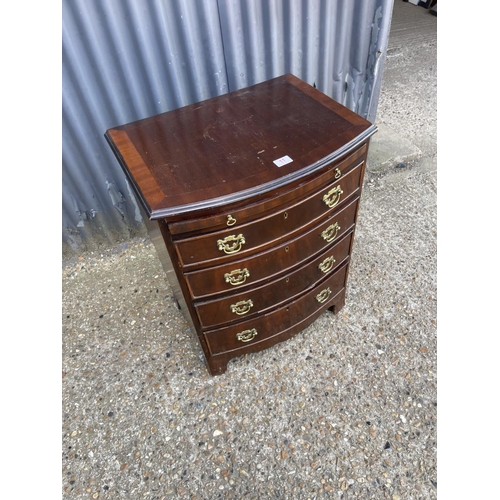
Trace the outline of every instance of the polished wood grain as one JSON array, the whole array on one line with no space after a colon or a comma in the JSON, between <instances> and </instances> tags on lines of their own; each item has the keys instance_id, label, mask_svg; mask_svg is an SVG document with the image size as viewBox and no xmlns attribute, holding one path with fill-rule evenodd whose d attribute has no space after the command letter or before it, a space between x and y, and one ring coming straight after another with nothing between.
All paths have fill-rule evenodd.
<instances>
[{"instance_id":1,"label":"polished wood grain","mask_svg":"<svg viewBox=\"0 0 500 500\"><path fill-rule=\"evenodd\" d=\"M224 279L225 274L237 269L248 269L250 275L244 284L238 287L242 289L273 278L303 263L312 256L340 240L344 234L351 230L354 226L356 210L358 205L359 198L357 198L341 210L311 228L306 232L271 249L261 253L255 254L249 257L222 265L185 273L184 278L189 288L192 299L214 296L223 292L234 291L235 287L227 283ZM321 237L322 232L337 222L341 228L335 239L329 242Z\"/></svg>"},{"instance_id":2,"label":"polished wood grain","mask_svg":"<svg viewBox=\"0 0 500 500\"><path fill-rule=\"evenodd\" d=\"M223 374L227 371L228 364L232 359L243 355L258 352L270 348L279 342L283 342L300 333L314 322L327 309L334 314L338 313L345 303L345 287L334 298L330 299L327 304L323 307L316 309L301 321L298 322L288 328L268 337L262 341L257 343L251 343L239 349L231 351L225 351L212 356L208 350L207 360L208 359L207 367L211 375L215 376ZM310 340L314 343L314 337ZM199 341L203 343L204 339Z\"/></svg>"},{"instance_id":3,"label":"polished wood grain","mask_svg":"<svg viewBox=\"0 0 500 500\"><path fill-rule=\"evenodd\" d=\"M260 252L268 248L276 246L285 239L292 238L306 227L345 204L353 194L358 191L362 165L358 165L344 176L324 186L320 190L292 205L286 206L263 218L244 224L235 224L220 231L190 238L175 241L175 246L181 263L184 269L189 270L194 265L202 265L206 262L211 266L238 259L251 253ZM218 242L238 235L242 236L243 243L238 246L239 250L229 254L219 248ZM331 208L323 199L330 191L341 190L341 194L335 198L336 204ZM226 248L231 245L221 245Z\"/></svg>"},{"instance_id":4,"label":"polished wood grain","mask_svg":"<svg viewBox=\"0 0 500 500\"><path fill-rule=\"evenodd\" d=\"M339 105L316 89L289 74L241 90L114 128L106 131L106 137L126 171L136 191L145 202L147 214L152 219L178 214L249 198L269 191L298 177L302 177L332 161L331 154L348 151L345 145L358 146L360 135L372 133L373 126L353 112ZM281 167L276 166L273 161L288 155L294 161Z\"/></svg>"},{"instance_id":5,"label":"polished wood grain","mask_svg":"<svg viewBox=\"0 0 500 500\"><path fill-rule=\"evenodd\" d=\"M370 138L377 127L293 75L284 75L256 85L178 109L109 129L105 136L149 220L147 226L151 233L153 224L158 235L155 245L172 281L172 291L196 334L210 374L219 375L226 371L228 362L236 357L268 348L299 333L327 310L337 313L344 305L352 250ZM286 156L293 160L278 167L275 161Z\"/></svg>"},{"instance_id":6,"label":"polished wood grain","mask_svg":"<svg viewBox=\"0 0 500 500\"><path fill-rule=\"evenodd\" d=\"M298 297L293 297L289 303L269 313L218 329L204 332L210 351L211 355L238 350L242 354L247 346L260 343L271 337L279 335L284 331L288 330L319 310L325 310L331 306L330 301L345 287L346 265L344 265L313 288ZM240 332L255 330L258 334L247 343L237 339ZM330 294L324 303L318 302L318 295L328 289Z\"/></svg>"},{"instance_id":7,"label":"polished wood grain","mask_svg":"<svg viewBox=\"0 0 500 500\"><path fill-rule=\"evenodd\" d=\"M292 297L304 291L326 276L333 273L337 268L345 262L349 255L353 233L351 232L342 238L334 245L328 248L317 257L297 269L261 286L253 287L244 291L240 291L214 300L194 302L194 306L197 312L201 324L204 329L227 323L240 321L263 313L287 301ZM231 306L237 303L251 301L252 305L248 312L243 315L239 315L231 311ZM335 263L327 272L321 270L319 266L328 259L332 259Z\"/></svg>"},{"instance_id":8,"label":"polished wood grain","mask_svg":"<svg viewBox=\"0 0 500 500\"><path fill-rule=\"evenodd\" d=\"M341 161L331 163L316 173L297 182L285 185L276 195L272 194L256 201L234 204L223 211L218 210L217 215L206 215L210 212L205 210L202 217L191 216L187 219L169 223L169 230L175 240L178 234L183 237L225 229L229 227L236 228L248 222L275 212L309 195L315 191L337 179L337 168L341 173L341 177L347 175L351 169L355 168L366 161L367 144L365 143ZM228 216L237 221L228 227Z\"/></svg>"}]
</instances>

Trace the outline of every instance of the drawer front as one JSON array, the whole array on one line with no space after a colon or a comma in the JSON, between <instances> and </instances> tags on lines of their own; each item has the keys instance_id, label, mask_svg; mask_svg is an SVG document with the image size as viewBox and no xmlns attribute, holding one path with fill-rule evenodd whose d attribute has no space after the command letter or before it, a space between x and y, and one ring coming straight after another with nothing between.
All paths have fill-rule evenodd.
<instances>
[{"instance_id":1,"label":"drawer front","mask_svg":"<svg viewBox=\"0 0 500 500\"><path fill-rule=\"evenodd\" d=\"M345 264L328 278L323 281L310 291L281 307L267 314L216 330L204 333L207 344L212 355L235 350L243 349L247 346L258 343L287 330L321 309L326 309L333 298L344 288L347 271L347 264Z\"/></svg>"},{"instance_id":2,"label":"drawer front","mask_svg":"<svg viewBox=\"0 0 500 500\"><path fill-rule=\"evenodd\" d=\"M344 237L337 243L320 254L317 258L293 272L262 286L221 298L216 300L194 303L202 328L210 328L222 324L249 318L267 311L287 301L291 298L305 291L327 275L331 274L348 258L353 233L351 232Z\"/></svg>"},{"instance_id":3,"label":"drawer front","mask_svg":"<svg viewBox=\"0 0 500 500\"><path fill-rule=\"evenodd\" d=\"M312 228L304 234L283 243L276 247L244 259L219 266L186 273L184 275L193 298L195 299L229 291L233 292L237 288L248 286L270 279L308 260L323 249L337 242L354 226L359 198L357 198L327 219Z\"/></svg>"},{"instance_id":4,"label":"drawer front","mask_svg":"<svg viewBox=\"0 0 500 500\"><path fill-rule=\"evenodd\" d=\"M306 199L266 217L245 225L239 226L237 230L231 229L183 240L179 240L174 243L180 260L184 268L188 269L194 265L199 267L206 263L214 265L237 259L252 252L261 251L270 246L276 246L281 240L291 237L312 222L333 211L338 207L343 206L352 194L358 191L362 166L360 164L343 177L324 187Z\"/></svg>"},{"instance_id":5,"label":"drawer front","mask_svg":"<svg viewBox=\"0 0 500 500\"><path fill-rule=\"evenodd\" d=\"M237 228L241 225L274 212L303 198L346 175L351 169L361 164L366 159L367 145L363 146L355 151L341 162L334 162L329 166L325 167L325 172L314 175L314 179L306 180L297 187L277 196L272 197L263 202L247 204L242 208L226 211L216 215L191 219L184 221L169 223L169 231L175 237L187 233L219 231L231 227Z\"/></svg>"}]
</instances>

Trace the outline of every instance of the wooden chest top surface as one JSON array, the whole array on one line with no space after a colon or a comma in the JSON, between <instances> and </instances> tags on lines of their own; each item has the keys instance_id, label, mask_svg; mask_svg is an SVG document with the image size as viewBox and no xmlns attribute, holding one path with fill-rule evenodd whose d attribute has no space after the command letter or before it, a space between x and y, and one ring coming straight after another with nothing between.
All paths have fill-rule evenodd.
<instances>
[{"instance_id":1,"label":"wooden chest top surface","mask_svg":"<svg viewBox=\"0 0 500 500\"><path fill-rule=\"evenodd\" d=\"M254 86L108 130L105 136L131 182L149 217L153 219L177 215L240 201L264 193L308 174L347 151L351 145L372 134L376 128L367 121L293 75L286 75ZM278 167L275 161L283 158L293 160Z\"/></svg>"}]
</instances>

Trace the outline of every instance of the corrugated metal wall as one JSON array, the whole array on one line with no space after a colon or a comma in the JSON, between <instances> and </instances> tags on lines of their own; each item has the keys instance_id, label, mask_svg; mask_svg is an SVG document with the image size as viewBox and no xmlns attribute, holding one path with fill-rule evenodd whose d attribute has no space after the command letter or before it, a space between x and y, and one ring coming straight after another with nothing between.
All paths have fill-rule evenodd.
<instances>
[{"instance_id":1,"label":"corrugated metal wall","mask_svg":"<svg viewBox=\"0 0 500 500\"><path fill-rule=\"evenodd\" d=\"M62 99L63 219L63 257L122 241L138 234L145 234L139 210L129 186L103 135L108 128L236 90L287 73L292 73L374 122L394 0L63 0L62 45L63 91Z\"/></svg>"}]
</instances>

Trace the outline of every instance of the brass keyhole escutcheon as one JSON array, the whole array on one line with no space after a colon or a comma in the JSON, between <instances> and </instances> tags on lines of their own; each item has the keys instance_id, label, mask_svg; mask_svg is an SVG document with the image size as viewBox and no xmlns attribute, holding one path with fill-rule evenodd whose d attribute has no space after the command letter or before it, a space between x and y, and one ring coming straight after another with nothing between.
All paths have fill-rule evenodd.
<instances>
[{"instance_id":1,"label":"brass keyhole escutcheon","mask_svg":"<svg viewBox=\"0 0 500 500\"><path fill-rule=\"evenodd\" d=\"M288 212L284 212L283 217L284 215L284 219L287 219L288 217Z\"/></svg>"},{"instance_id":2,"label":"brass keyhole escutcheon","mask_svg":"<svg viewBox=\"0 0 500 500\"><path fill-rule=\"evenodd\" d=\"M330 208L331 208L338 204L343 193L342 189L341 189L340 185L333 187L330 191L323 196L323 202Z\"/></svg>"},{"instance_id":3,"label":"brass keyhole escutcheon","mask_svg":"<svg viewBox=\"0 0 500 500\"><path fill-rule=\"evenodd\" d=\"M246 267L242 269L236 269L224 275L225 282L235 286L243 284L247 280L245 279L251 275Z\"/></svg>"},{"instance_id":4,"label":"brass keyhole escutcheon","mask_svg":"<svg viewBox=\"0 0 500 500\"><path fill-rule=\"evenodd\" d=\"M329 226L321 233L321 237L326 241L329 242L333 241L336 237L341 228L339 224L337 222Z\"/></svg>"},{"instance_id":5,"label":"brass keyhole escutcheon","mask_svg":"<svg viewBox=\"0 0 500 500\"><path fill-rule=\"evenodd\" d=\"M237 340L243 342L248 342L254 339L257 335L258 334L256 329L254 328L249 330L245 330L241 332L236 335Z\"/></svg>"},{"instance_id":6,"label":"brass keyhole escutcheon","mask_svg":"<svg viewBox=\"0 0 500 500\"><path fill-rule=\"evenodd\" d=\"M219 239L217 242L218 249L223 252L227 254L232 254L236 253L241 250L243 244L245 244L245 237L241 234L236 235L230 235L223 239Z\"/></svg>"},{"instance_id":7,"label":"brass keyhole escutcheon","mask_svg":"<svg viewBox=\"0 0 500 500\"><path fill-rule=\"evenodd\" d=\"M249 299L247 300L241 301L231 305L230 308L231 312L232 312L238 315L243 315L248 313L253 306L253 301Z\"/></svg>"}]
</instances>

